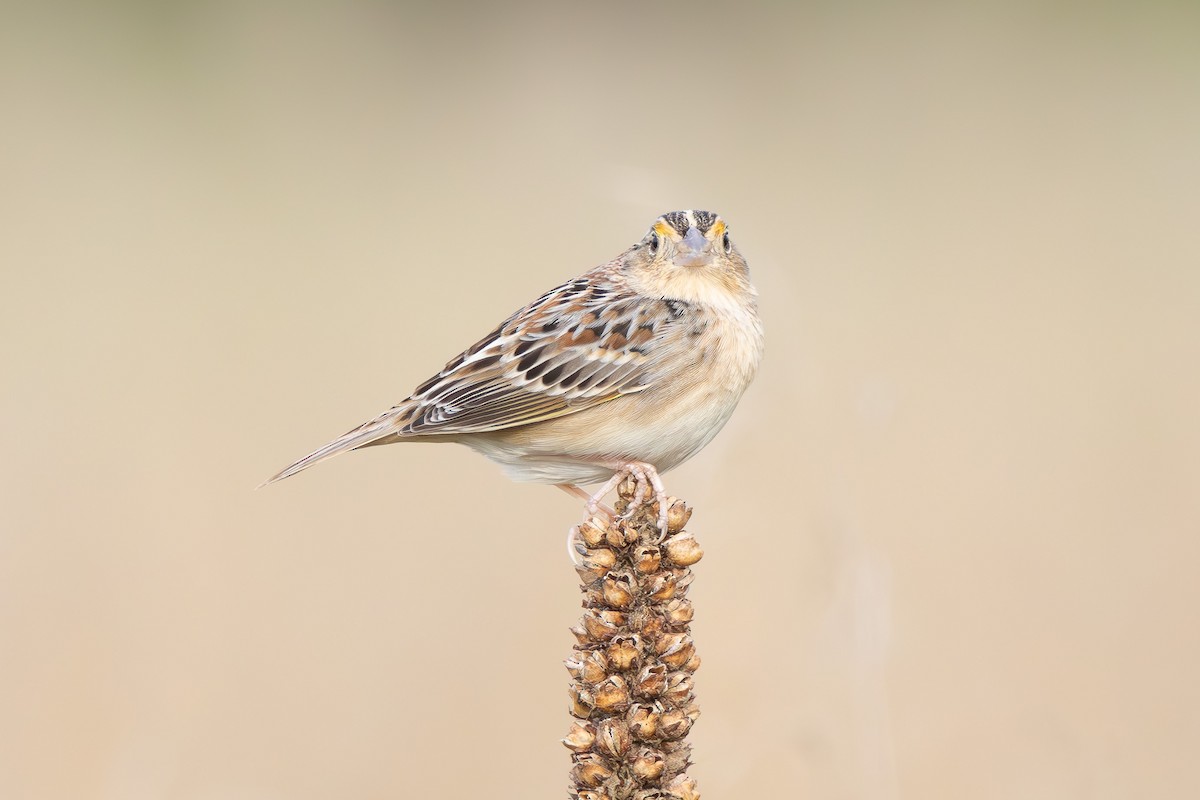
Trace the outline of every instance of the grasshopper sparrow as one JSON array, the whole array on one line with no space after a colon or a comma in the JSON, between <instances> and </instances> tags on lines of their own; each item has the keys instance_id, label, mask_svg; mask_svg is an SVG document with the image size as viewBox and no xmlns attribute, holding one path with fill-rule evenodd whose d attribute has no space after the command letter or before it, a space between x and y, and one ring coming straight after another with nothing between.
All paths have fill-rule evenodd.
<instances>
[{"instance_id":1,"label":"grasshopper sparrow","mask_svg":"<svg viewBox=\"0 0 1200 800\"><path fill-rule=\"evenodd\" d=\"M549 291L521 309L427 380L401 403L292 464L266 482L281 480L346 450L410 440L462 442L499 464L513 480L554 484L587 501L590 514L599 512L601 499L628 474L636 480L639 504L652 488L658 501L660 529L666 530L667 497L659 475L698 453L725 424L757 370L763 347L763 334L746 262L731 241L726 223L714 213L687 209L658 217L644 238L613 259ZM602 489L590 495L578 485L604 481Z\"/></svg>"}]
</instances>

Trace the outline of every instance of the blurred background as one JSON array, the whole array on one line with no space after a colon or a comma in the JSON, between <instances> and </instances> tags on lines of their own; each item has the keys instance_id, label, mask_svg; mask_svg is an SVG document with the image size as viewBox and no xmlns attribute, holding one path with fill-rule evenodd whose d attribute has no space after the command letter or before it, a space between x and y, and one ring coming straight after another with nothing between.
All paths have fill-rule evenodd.
<instances>
[{"instance_id":1,"label":"blurred background","mask_svg":"<svg viewBox=\"0 0 1200 800\"><path fill-rule=\"evenodd\" d=\"M349 455L261 492L253 487L287 463L389 406L518 306L633 243L660 212L689 207L720 211L752 266L768 334L768 356L736 416L706 452L668 476L668 489L697 507L690 527L707 550L693 590L701 668L694 775L708 798L1175 798L1200 795L1200 583L1200 7L1187 3L892 5L854 3L514 5L242 2L37 3L6 9L0 39L0 796L9 800L559 797L565 792L569 627L579 615L577 582L562 545L580 504L550 487L510 484L493 465L461 447L394 446Z\"/></svg>"}]
</instances>

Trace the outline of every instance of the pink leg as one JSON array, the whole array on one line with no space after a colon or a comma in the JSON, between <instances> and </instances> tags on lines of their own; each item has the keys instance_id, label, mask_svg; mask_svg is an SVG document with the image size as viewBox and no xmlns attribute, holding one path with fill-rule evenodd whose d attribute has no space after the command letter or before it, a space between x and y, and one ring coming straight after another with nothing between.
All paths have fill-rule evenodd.
<instances>
[{"instance_id":1,"label":"pink leg","mask_svg":"<svg viewBox=\"0 0 1200 800\"><path fill-rule=\"evenodd\" d=\"M658 527L661 535L665 538L668 532L668 499L663 482L655 467L649 464L643 464L647 477L655 493L655 498L659 506Z\"/></svg>"},{"instance_id":2,"label":"pink leg","mask_svg":"<svg viewBox=\"0 0 1200 800\"><path fill-rule=\"evenodd\" d=\"M596 514L603 507L609 514L611 520L615 520L617 516L615 512L608 512L606 507L602 506L600 501L608 494L619 486L620 482L624 479L626 472L619 469L614 474L602 487L588 498L587 505L589 514Z\"/></svg>"},{"instance_id":3,"label":"pink leg","mask_svg":"<svg viewBox=\"0 0 1200 800\"><path fill-rule=\"evenodd\" d=\"M568 494L589 504L589 513L599 513L613 519L617 516L615 511L607 506L596 502L594 510L591 505L595 497L577 485L568 483L554 484Z\"/></svg>"}]
</instances>

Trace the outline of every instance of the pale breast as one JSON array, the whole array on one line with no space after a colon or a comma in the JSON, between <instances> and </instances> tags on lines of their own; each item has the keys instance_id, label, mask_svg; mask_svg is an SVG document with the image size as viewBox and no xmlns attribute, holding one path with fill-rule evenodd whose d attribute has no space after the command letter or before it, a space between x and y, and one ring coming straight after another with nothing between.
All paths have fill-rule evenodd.
<instances>
[{"instance_id":1,"label":"pale breast","mask_svg":"<svg viewBox=\"0 0 1200 800\"><path fill-rule=\"evenodd\" d=\"M697 312L680 338L658 363L658 374L646 389L574 414L534 424L473 436L461 440L502 465L515 480L552 483L565 482L587 483L605 479L612 471L603 464L632 460L648 462L664 473L700 451L723 428L758 368L763 346L762 328L752 306L741 315Z\"/></svg>"}]
</instances>

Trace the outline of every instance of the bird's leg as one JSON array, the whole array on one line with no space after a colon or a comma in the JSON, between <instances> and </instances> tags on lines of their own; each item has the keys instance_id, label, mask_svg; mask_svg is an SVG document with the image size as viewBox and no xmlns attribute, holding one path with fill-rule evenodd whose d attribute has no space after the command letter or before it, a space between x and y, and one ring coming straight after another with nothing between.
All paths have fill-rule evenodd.
<instances>
[{"instance_id":1,"label":"bird's leg","mask_svg":"<svg viewBox=\"0 0 1200 800\"><path fill-rule=\"evenodd\" d=\"M626 468L628 473L635 481L635 490L633 500L621 518L628 518L636 508L640 507L644 502L650 487L646 471L641 464L631 464Z\"/></svg>"},{"instance_id":2,"label":"bird's leg","mask_svg":"<svg viewBox=\"0 0 1200 800\"><path fill-rule=\"evenodd\" d=\"M668 499L663 482L655 467L647 462L641 465L655 493L655 498L659 508L658 519L658 527L661 535L664 539L668 533Z\"/></svg>"},{"instance_id":3,"label":"bird's leg","mask_svg":"<svg viewBox=\"0 0 1200 800\"><path fill-rule=\"evenodd\" d=\"M593 514L600 514L614 520L618 516L613 509L599 502L603 494L592 495L576 484L561 483L554 485L574 497L583 501L588 504L588 513Z\"/></svg>"},{"instance_id":4,"label":"bird's leg","mask_svg":"<svg viewBox=\"0 0 1200 800\"><path fill-rule=\"evenodd\" d=\"M616 512L603 505L600 501L608 494L617 487L628 473L624 468L619 468L614 474L602 487L587 499L587 509L590 515L602 512L608 516L610 521L616 520L618 516Z\"/></svg>"}]
</instances>

